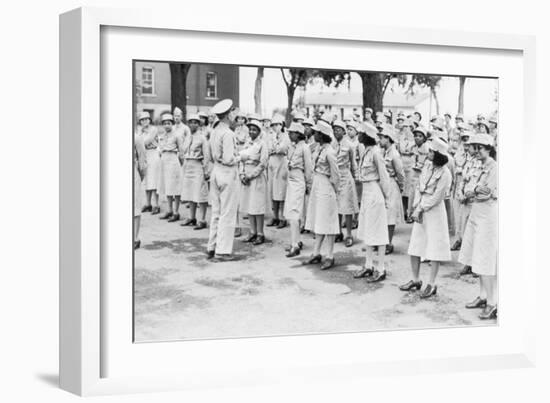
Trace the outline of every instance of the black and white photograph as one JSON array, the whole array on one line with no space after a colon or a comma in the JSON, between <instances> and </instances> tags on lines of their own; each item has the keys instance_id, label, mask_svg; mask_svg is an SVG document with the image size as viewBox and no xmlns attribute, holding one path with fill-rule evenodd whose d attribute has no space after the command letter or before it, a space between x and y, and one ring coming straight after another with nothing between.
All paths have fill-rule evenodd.
<instances>
[{"instance_id":1,"label":"black and white photograph","mask_svg":"<svg viewBox=\"0 0 550 403\"><path fill-rule=\"evenodd\" d=\"M193 63L179 61L133 60L133 84L133 288L134 342L144 342L377 331L497 325L498 319L498 139L499 77L437 75L430 72L352 71L291 67Z\"/></svg>"}]
</instances>

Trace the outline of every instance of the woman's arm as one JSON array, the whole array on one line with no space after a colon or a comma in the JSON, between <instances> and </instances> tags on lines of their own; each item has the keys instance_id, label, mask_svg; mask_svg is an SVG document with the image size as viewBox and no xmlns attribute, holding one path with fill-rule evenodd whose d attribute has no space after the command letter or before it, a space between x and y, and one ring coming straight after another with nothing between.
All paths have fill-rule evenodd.
<instances>
[{"instance_id":1,"label":"woman's arm","mask_svg":"<svg viewBox=\"0 0 550 403\"><path fill-rule=\"evenodd\" d=\"M337 192L339 187L340 175L337 163L336 153L334 149L329 145L326 148L326 158L329 165L330 175L329 179L335 190Z\"/></svg>"}]
</instances>

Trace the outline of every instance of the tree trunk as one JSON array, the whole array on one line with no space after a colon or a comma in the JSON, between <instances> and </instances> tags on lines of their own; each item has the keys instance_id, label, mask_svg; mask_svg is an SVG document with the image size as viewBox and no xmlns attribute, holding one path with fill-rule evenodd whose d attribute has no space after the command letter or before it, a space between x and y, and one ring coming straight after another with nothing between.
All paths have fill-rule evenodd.
<instances>
[{"instance_id":1,"label":"tree trunk","mask_svg":"<svg viewBox=\"0 0 550 403\"><path fill-rule=\"evenodd\" d=\"M172 112L176 106L182 110L182 117L183 121L186 121L187 93L187 82L186 84L187 77L191 64L181 63L170 63L169 65L171 76L171 104Z\"/></svg>"},{"instance_id":2,"label":"tree trunk","mask_svg":"<svg viewBox=\"0 0 550 403\"><path fill-rule=\"evenodd\" d=\"M437 95L437 93L435 89L431 89L431 92L433 96L436 106L436 115L440 116L440 108L439 101Z\"/></svg>"},{"instance_id":3,"label":"tree trunk","mask_svg":"<svg viewBox=\"0 0 550 403\"><path fill-rule=\"evenodd\" d=\"M260 114L262 114L262 87L264 72L264 67L258 67L257 70L257 74L255 82L254 98L255 108L255 113Z\"/></svg>"},{"instance_id":4,"label":"tree trunk","mask_svg":"<svg viewBox=\"0 0 550 403\"><path fill-rule=\"evenodd\" d=\"M458 113L463 115L464 111L464 91L466 79L468 77L462 76L460 77L459 78L459 87L458 108Z\"/></svg>"},{"instance_id":5,"label":"tree trunk","mask_svg":"<svg viewBox=\"0 0 550 403\"><path fill-rule=\"evenodd\" d=\"M384 74L380 73L358 72L361 78L362 84L362 105L363 119L364 117L366 108L370 107L375 113L383 110L383 80Z\"/></svg>"},{"instance_id":6,"label":"tree trunk","mask_svg":"<svg viewBox=\"0 0 550 403\"><path fill-rule=\"evenodd\" d=\"M285 116L286 126L288 128L292 120L292 108L294 95L295 93L296 87L295 87L291 85L287 87L287 108Z\"/></svg>"}]
</instances>

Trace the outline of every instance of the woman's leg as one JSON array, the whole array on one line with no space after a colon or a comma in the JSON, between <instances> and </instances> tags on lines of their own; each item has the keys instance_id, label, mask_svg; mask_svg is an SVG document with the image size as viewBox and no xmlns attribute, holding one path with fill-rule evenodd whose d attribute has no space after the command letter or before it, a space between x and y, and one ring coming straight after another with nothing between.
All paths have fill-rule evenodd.
<instances>
[{"instance_id":1,"label":"woman's leg","mask_svg":"<svg viewBox=\"0 0 550 403\"><path fill-rule=\"evenodd\" d=\"M156 190L152 190L151 193L152 193L153 203L153 207L159 207L159 195L157 191Z\"/></svg>"},{"instance_id":2,"label":"woman's leg","mask_svg":"<svg viewBox=\"0 0 550 403\"><path fill-rule=\"evenodd\" d=\"M181 196L177 195L175 197L174 195L175 203L174 212L175 214L179 214L180 201L180 197Z\"/></svg>"},{"instance_id":3,"label":"woman's leg","mask_svg":"<svg viewBox=\"0 0 550 403\"><path fill-rule=\"evenodd\" d=\"M369 245L366 246L365 259L365 263L364 267L368 269L372 269L374 264L373 261L374 247Z\"/></svg>"},{"instance_id":4,"label":"woman's leg","mask_svg":"<svg viewBox=\"0 0 550 403\"><path fill-rule=\"evenodd\" d=\"M205 222L206 220L207 203L199 203L199 207L200 221ZM196 210L196 203L195 205L195 212Z\"/></svg>"},{"instance_id":5,"label":"woman's leg","mask_svg":"<svg viewBox=\"0 0 550 403\"><path fill-rule=\"evenodd\" d=\"M281 217L281 219L284 219L284 201L280 201L279 203L278 201L279 208L279 212L278 217Z\"/></svg>"},{"instance_id":6,"label":"woman's leg","mask_svg":"<svg viewBox=\"0 0 550 403\"><path fill-rule=\"evenodd\" d=\"M197 203L193 202L189 202L189 211L190 219L196 219L196 215Z\"/></svg>"},{"instance_id":7,"label":"woman's leg","mask_svg":"<svg viewBox=\"0 0 550 403\"><path fill-rule=\"evenodd\" d=\"M493 306L497 305L496 293L497 295L496 288L496 276L489 276L481 275L480 278L484 279L487 295L487 304Z\"/></svg>"},{"instance_id":8,"label":"woman's leg","mask_svg":"<svg viewBox=\"0 0 550 403\"><path fill-rule=\"evenodd\" d=\"M431 264L431 268L429 284L433 285L431 286L435 285L435 281L439 270L440 262L438 261L432 261Z\"/></svg>"},{"instance_id":9,"label":"woman's leg","mask_svg":"<svg viewBox=\"0 0 550 403\"><path fill-rule=\"evenodd\" d=\"M289 220L290 226L290 230L291 246L296 247L298 247L300 229L299 226L299 220L294 219L290 219L292 220Z\"/></svg>"},{"instance_id":10,"label":"woman's leg","mask_svg":"<svg viewBox=\"0 0 550 403\"><path fill-rule=\"evenodd\" d=\"M377 270L382 274L385 270L385 265L386 245L379 245L378 248L378 255Z\"/></svg>"},{"instance_id":11,"label":"woman's leg","mask_svg":"<svg viewBox=\"0 0 550 403\"><path fill-rule=\"evenodd\" d=\"M263 236L264 234L264 215L259 215L255 216L257 234Z\"/></svg>"},{"instance_id":12,"label":"woman's leg","mask_svg":"<svg viewBox=\"0 0 550 403\"><path fill-rule=\"evenodd\" d=\"M335 235L325 235L325 237L327 241L327 257L328 259L332 259L334 258L333 254L335 239Z\"/></svg>"},{"instance_id":13,"label":"woman's leg","mask_svg":"<svg viewBox=\"0 0 550 403\"><path fill-rule=\"evenodd\" d=\"M151 206L151 202L153 191L154 190L146 190L146 206Z\"/></svg>"},{"instance_id":14,"label":"woman's leg","mask_svg":"<svg viewBox=\"0 0 550 403\"><path fill-rule=\"evenodd\" d=\"M315 242L314 246L314 250L313 254L316 256L321 254L321 247L325 236L321 234L316 234Z\"/></svg>"},{"instance_id":15,"label":"woman's leg","mask_svg":"<svg viewBox=\"0 0 550 403\"><path fill-rule=\"evenodd\" d=\"M392 243L395 227L395 225L388 225L388 230L389 242L390 246ZM385 250L385 247L384 248Z\"/></svg>"},{"instance_id":16,"label":"woman's leg","mask_svg":"<svg viewBox=\"0 0 550 403\"><path fill-rule=\"evenodd\" d=\"M420 263L420 257L418 256L414 256L410 255L411 268L414 282L418 282L419 281Z\"/></svg>"},{"instance_id":17,"label":"woman's leg","mask_svg":"<svg viewBox=\"0 0 550 403\"><path fill-rule=\"evenodd\" d=\"M134 242L136 242L138 241L140 226L140 221L141 217L139 216L135 216L134 219Z\"/></svg>"},{"instance_id":18,"label":"woman's leg","mask_svg":"<svg viewBox=\"0 0 550 403\"><path fill-rule=\"evenodd\" d=\"M257 228L256 217L258 216L253 215L249 215L248 217L249 223L250 233L251 235L259 233L257 232Z\"/></svg>"},{"instance_id":19,"label":"woman's leg","mask_svg":"<svg viewBox=\"0 0 550 403\"><path fill-rule=\"evenodd\" d=\"M352 231L353 215L346 215L345 218L346 232L346 236L347 238L351 238L352 236Z\"/></svg>"},{"instance_id":20,"label":"woman's leg","mask_svg":"<svg viewBox=\"0 0 550 403\"><path fill-rule=\"evenodd\" d=\"M169 213L173 213L173 196L167 196L167 205L168 211Z\"/></svg>"},{"instance_id":21,"label":"woman's leg","mask_svg":"<svg viewBox=\"0 0 550 403\"><path fill-rule=\"evenodd\" d=\"M486 276L481 275L479 279L480 281L480 290L479 297L482 299L487 299L487 286L488 288L487 280Z\"/></svg>"},{"instance_id":22,"label":"woman's leg","mask_svg":"<svg viewBox=\"0 0 550 403\"><path fill-rule=\"evenodd\" d=\"M279 201L272 200L273 204L272 208L274 216L274 219L277 220L279 219Z\"/></svg>"}]
</instances>

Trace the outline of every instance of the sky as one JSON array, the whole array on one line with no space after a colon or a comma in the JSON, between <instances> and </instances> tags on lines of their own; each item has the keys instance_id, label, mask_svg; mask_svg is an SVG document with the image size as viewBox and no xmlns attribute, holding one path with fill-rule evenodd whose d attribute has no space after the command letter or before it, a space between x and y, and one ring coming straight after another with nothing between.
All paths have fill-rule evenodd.
<instances>
[{"instance_id":1,"label":"sky","mask_svg":"<svg viewBox=\"0 0 550 403\"><path fill-rule=\"evenodd\" d=\"M474 78L467 78L465 88L464 114L466 118L473 117L479 113L489 116L498 108L495 99L498 87L498 79ZM262 96L262 105L265 113L269 113L275 108L286 108L286 88L279 68L265 68L264 73ZM458 105L459 81L457 77L444 77L437 92L440 104L440 113L450 112L453 116L457 113ZM254 87L257 69L253 67L240 67L240 107L247 113L254 111ZM356 73L352 73L349 90L354 92L363 90L360 79ZM387 90L404 93L404 89L392 83ZM306 89L313 91L328 90L320 85ZM347 91L347 86L339 89L341 91Z\"/></svg>"}]
</instances>

